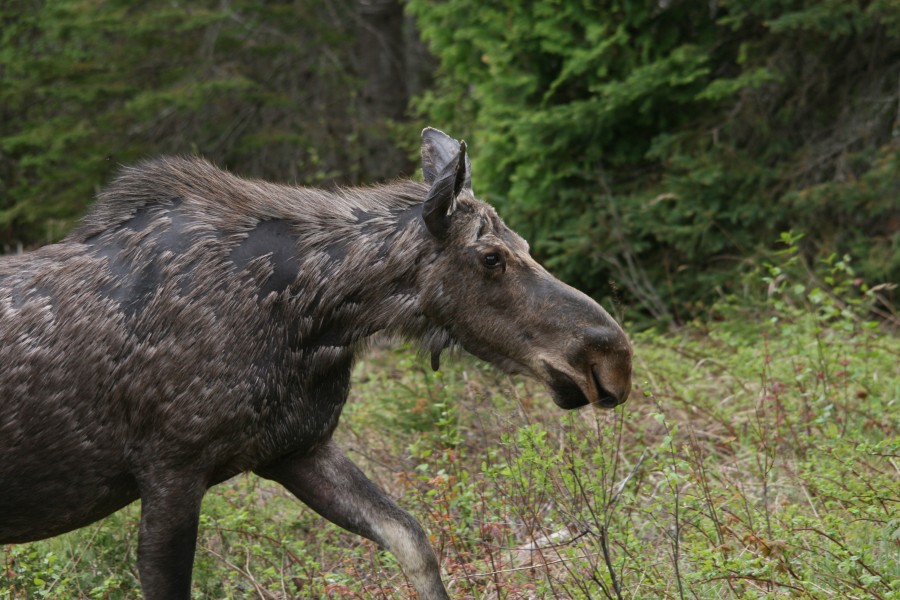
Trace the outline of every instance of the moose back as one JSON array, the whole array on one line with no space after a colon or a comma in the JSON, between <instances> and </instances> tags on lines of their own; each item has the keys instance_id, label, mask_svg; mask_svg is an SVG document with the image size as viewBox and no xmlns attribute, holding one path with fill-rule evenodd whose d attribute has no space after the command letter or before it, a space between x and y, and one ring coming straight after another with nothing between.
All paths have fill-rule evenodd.
<instances>
[{"instance_id":1,"label":"moose back","mask_svg":"<svg viewBox=\"0 0 900 600\"><path fill-rule=\"evenodd\" d=\"M99 197L83 223L63 241L23 255L0 258L0 544L47 538L91 523L140 498L141 508L137 569L146 599L188 599L201 501L208 488L246 470L279 482L324 517L391 550L422 599L447 599L438 563L421 527L366 477L331 440L347 397L352 363L368 337L380 331L419 342L438 368L441 351L455 345L509 372L521 372L545 382L559 407L614 406L626 400L630 389L631 347L621 328L594 300L553 278L529 256L528 243L504 225L493 209L473 196L465 145L430 127L421 134L424 182L402 181L375 187L326 191L241 179L197 158L162 158L126 169Z\"/></svg>"}]
</instances>

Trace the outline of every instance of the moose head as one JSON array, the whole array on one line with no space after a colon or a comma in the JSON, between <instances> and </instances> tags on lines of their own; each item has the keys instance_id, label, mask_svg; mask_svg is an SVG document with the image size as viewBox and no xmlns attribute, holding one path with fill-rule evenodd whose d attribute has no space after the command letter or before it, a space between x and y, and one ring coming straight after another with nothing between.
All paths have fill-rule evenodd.
<instances>
[{"instance_id":1,"label":"moose head","mask_svg":"<svg viewBox=\"0 0 900 600\"><path fill-rule=\"evenodd\" d=\"M431 320L449 332L451 338L469 352L507 371L528 374L545 383L559 407L570 409L590 404L609 408L625 402L630 392L632 348L623 330L602 307L586 295L555 278L530 256L528 243L504 224L493 208L473 195L466 145L431 127L422 132L422 156L424 180L430 187L422 209L422 219L439 250L422 294L424 311ZM440 350L432 348L432 367L438 368Z\"/></svg>"}]
</instances>

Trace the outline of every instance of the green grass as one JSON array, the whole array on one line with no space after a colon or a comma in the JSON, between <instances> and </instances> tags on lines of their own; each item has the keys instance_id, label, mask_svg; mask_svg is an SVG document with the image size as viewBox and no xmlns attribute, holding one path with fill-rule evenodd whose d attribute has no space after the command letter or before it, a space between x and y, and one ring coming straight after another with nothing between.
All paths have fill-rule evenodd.
<instances>
[{"instance_id":1,"label":"green grass","mask_svg":"<svg viewBox=\"0 0 900 600\"><path fill-rule=\"evenodd\" d=\"M351 457L425 526L439 555L452 597L477 599L574 598L900 598L900 337L867 319L866 292L832 284L824 298L819 287L776 283L767 300L750 306L733 302L719 307L715 319L673 332L635 334L635 387L629 402L614 411L559 411L538 383L503 376L469 358L448 359L437 375L409 350L376 350L357 366L352 397L336 436ZM406 598L414 596L392 557L371 544L325 522L278 487L251 476L240 476L212 490L205 499L194 576L195 598ZM134 505L94 526L38 544L0 547L0 598L132 598L140 595L134 565L138 510Z\"/></svg>"}]
</instances>

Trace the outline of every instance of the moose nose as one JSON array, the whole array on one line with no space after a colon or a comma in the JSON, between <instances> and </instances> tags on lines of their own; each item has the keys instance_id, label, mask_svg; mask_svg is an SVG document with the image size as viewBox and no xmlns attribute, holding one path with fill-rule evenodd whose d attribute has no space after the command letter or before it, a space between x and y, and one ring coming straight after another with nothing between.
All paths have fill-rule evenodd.
<instances>
[{"instance_id":1,"label":"moose nose","mask_svg":"<svg viewBox=\"0 0 900 600\"><path fill-rule=\"evenodd\" d=\"M632 357L632 347L625 334L616 324L611 327L592 329L588 332L585 340L588 351L590 378L594 385L597 395L597 403L604 408L612 408L626 401L631 389Z\"/></svg>"}]
</instances>

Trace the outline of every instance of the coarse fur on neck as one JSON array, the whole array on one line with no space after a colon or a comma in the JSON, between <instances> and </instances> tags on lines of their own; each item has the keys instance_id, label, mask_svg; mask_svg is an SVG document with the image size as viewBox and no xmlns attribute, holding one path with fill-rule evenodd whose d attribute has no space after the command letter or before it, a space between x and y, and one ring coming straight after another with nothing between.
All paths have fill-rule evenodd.
<instances>
[{"instance_id":1,"label":"coarse fur on neck","mask_svg":"<svg viewBox=\"0 0 900 600\"><path fill-rule=\"evenodd\" d=\"M238 178L201 158L167 157L144 162L125 170L101 195L81 225L66 241L86 243L119 230L134 231L134 248L139 240L145 254L153 254L145 248L180 235L179 252L166 256L169 273L183 273L193 260L216 261L228 264L222 271L239 275L256 289L260 308L277 311L285 327L294 330L285 334L288 347L295 351L328 348L355 353L367 337L378 332L419 342L422 348L434 356L453 342L449 332L427 320L420 306L421 279L426 276L438 247L421 224L422 203L429 186L409 179L367 188L340 188L330 191Z\"/></svg>"}]
</instances>

